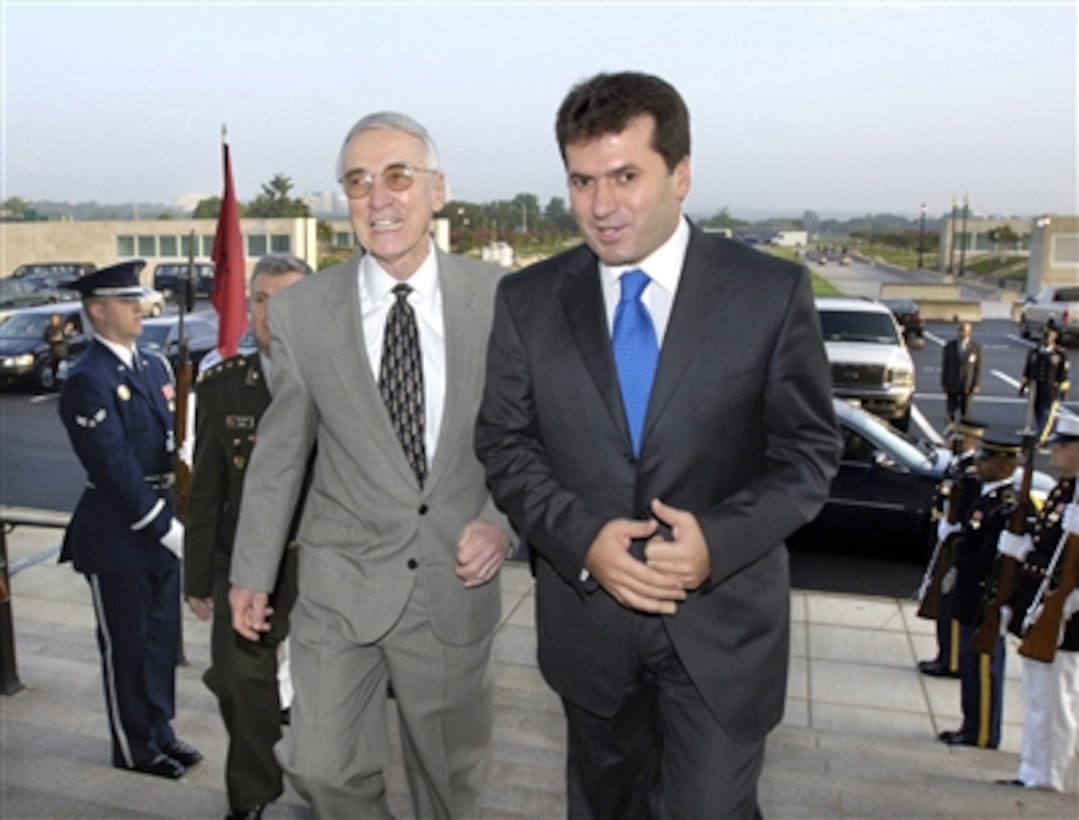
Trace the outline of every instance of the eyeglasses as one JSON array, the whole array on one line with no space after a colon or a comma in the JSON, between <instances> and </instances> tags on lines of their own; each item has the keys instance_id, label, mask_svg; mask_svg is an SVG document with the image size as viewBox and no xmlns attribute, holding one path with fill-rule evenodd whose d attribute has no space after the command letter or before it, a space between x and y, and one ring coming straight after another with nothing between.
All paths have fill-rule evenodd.
<instances>
[{"instance_id":1,"label":"eyeglasses","mask_svg":"<svg viewBox=\"0 0 1079 820\"><path fill-rule=\"evenodd\" d=\"M412 186L417 173L438 173L437 169L431 169L412 166L406 163L395 163L388 166L377 174L390 191L399 192L405 191ZM349 199L359 199L370 193L374 183L375 175L372 171L357 170L345 174L341 182L344 192Z\"/></svg>"}]
</instances>

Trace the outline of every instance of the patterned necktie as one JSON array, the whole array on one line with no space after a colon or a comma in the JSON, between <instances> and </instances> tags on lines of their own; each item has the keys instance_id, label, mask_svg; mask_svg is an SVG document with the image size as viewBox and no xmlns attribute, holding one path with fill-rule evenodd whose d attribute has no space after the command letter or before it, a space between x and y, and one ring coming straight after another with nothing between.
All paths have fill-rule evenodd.
<instances>
[{"instance_id":1,"label":"patterned necktie","mask_svg":"<svg viewBox=\"0 0 1079 820\"><path fill-rule=\"evenodd\" d=\"M425 415L421 355L415 313L406 299L413 289L408 284L397 284L393 290L396 299L387 316L380 370L380 394L387 408L398 439L422 488L427 473L427 466L424 441Z\"/></svg>"},{"instance_id":2,"label":"patterned necktie","mask_svg":"<svg viewBox=\"0 0 1079 820\"><path fill-rule=\"evenodd\" d=\"M651 318L640 296L651 280L641 269L633 269L623 273L620 280L621 298L615 312L612 337L612 344L627 421L631 437L634 455L639 455L644 424L659 353L656 335Z\"/></svg>"}]
</instances>

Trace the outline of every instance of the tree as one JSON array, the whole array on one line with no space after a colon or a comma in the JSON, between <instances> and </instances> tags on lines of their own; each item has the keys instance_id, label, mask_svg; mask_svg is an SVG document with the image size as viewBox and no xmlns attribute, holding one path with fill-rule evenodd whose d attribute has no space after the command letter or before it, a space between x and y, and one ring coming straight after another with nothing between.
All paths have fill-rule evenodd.
<instances>
[{"instance_id":1,"label":"tree","mask_svg":"<svg viewBox=\"0 0 1079 820\"><path fill-rule=\"evenodd\" d=\"M1005 224L991 229L987 232L987 236L995 245L998 259L1002 257L1001 250L1001 243L1010 245L1014 251L1015 245L1019 238L1010 225Z\"/></svg>"},{"instance_id":2,"label":"tree","mask_svg":"<svg viewBox=\"0 0 1079 820\"><path fill-rule=\"evenodd\" d=\"M213 196L200 200L197 204L192 215L192 219L217 219L220 213L221 205L221 197L217 196Z\"/></svg>"},{"instance_id":3,"label":"tree","mask_svg":"<svg viewBox=\"0 0 1079 820\"><path fill-rule=\"evenodd\" d=\"M729 213L728 207L724 206L720 211L713 216L705 219L700 222L701 226L707 228L727 228L732 229L745 227L748 223L733 217Z\"/></svg>"},{"instance_id":4,"label":"tree","mask_svg":"<svg viewBox=\"0 0 1079 820\"><path fill-rule=\"evenodd\" d=\"M291 179L284 174L278 173L269 182L262 185L262 192L247 205L245 216L252 217L270 218L279 217L293 218L310 216L310 210L306 203L297 198L290 198L289 193L293 187Z\"/></svg>"},{"instance_id":5,"label":"tree","mask_svg":"<svg viewBox=\"0 0 1079 820\"><path fill-rule=\"evenodd\" d=\"M316 237L321 246L328 246L332 245L334 238L333 226L328 221L320 219L316 221Z\"/></svg>"},{"instance_id":6,"label":"tree","mask_svg":"<svg viewBox=\"0 0 1079 820\"><path fill-rule=\"evenodd\" d=\"M17 196L12 196L5 200L3 204L3 209L14 215L21 215L30 208L28 203Z\"/></svg>"}]
</instances>

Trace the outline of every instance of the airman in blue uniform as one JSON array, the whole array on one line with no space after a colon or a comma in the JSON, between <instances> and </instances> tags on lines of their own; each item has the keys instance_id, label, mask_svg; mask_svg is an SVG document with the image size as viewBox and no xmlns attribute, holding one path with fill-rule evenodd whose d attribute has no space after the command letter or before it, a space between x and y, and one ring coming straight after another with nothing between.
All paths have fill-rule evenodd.
<instances>
[{"instance_id":1,"label":"airman in blue uniform","mask_svg":"<svg viewBox=\"0 0 1079 820\"><path fill-rule=\"evenodd\" d=\"M93 597L108 719L112 740L112 764L121 768L176 779L202 758L198 751L176 738L170 724L175 712L175 668L180 637L180 560L184 532L172 506L174 385L170 366L161 356L137 349L135 342L141 330L136 261L102 269L71 284L82 295L84 309L94 329L94 340L72 369L60 397L59 412L74 449L86 473L86 487L65 534L60 558L86 577Z\"/></svg>"}]
</instances>

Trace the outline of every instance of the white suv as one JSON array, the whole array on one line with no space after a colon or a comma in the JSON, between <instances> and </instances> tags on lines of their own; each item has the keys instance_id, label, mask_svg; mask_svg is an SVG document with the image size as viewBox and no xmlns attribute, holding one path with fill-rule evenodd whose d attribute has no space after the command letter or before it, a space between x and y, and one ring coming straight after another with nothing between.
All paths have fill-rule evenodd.
<instances>
[{"instance_id":1,"label":"white suv","mask_svg":"<svg viewBox=\"0 0 1079 820\"><path fill-rule=\"evenodd\" d=\"M908 429L915 390L915 374L914 365L894 315L881 303L869 299L828 297L815 299L821 322L822 334L831 368L834 395L841 398L858 400L865 409L887 420L902 430Z\"/></svg>"}]
</instances>

